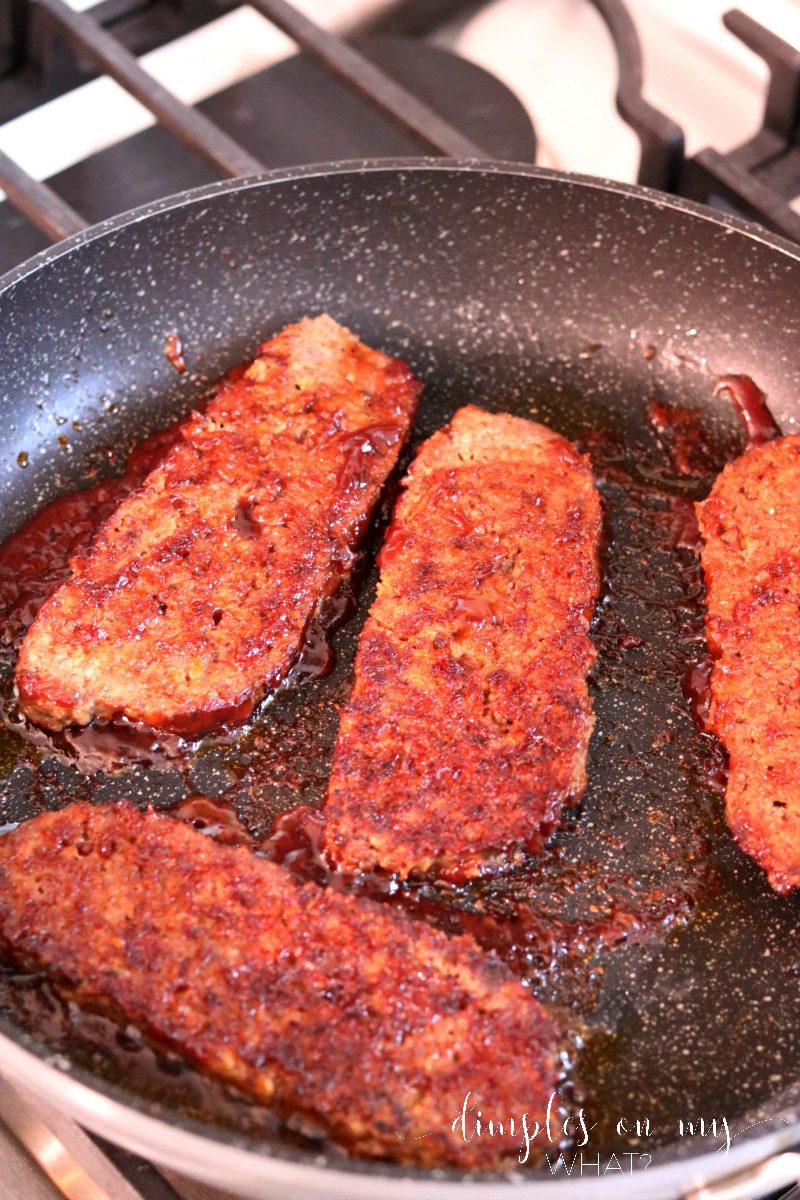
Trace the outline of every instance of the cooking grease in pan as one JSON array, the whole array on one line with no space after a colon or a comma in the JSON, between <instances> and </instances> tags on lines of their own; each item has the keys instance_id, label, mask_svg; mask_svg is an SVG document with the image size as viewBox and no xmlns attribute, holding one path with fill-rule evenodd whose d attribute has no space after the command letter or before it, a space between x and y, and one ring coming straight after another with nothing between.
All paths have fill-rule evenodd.
<instances>
[{"instance_id":1,"label":"cooking grease in pan","mask_svg":"<svg viewBox=\"0 0 800 1200\"><path fill-rule=\"evenodd\" d=\"M756 1112L761 1101L800 1068L793 1013L783 1010L797 989L784 983L772 1008L752 1002L769 984L736 985L736 972L792 973L800 959L796 901L773 896L757 870L733 845L721 818L725 760L718 745L697 727L681 691L686 675L703 657L703 590L692 501L705 495L717 470L742 447L732 426L675 405L655 354L646 356L653 380L630 401L626 420L607 400L626 379L598 347L568 394L537 386L534 399L500 400L498 407L543 420L579 443L590 456L601 488L606 515L605 587L593 629L599 656L592 683L596 716L587 795L566 817L543 858L503 877L458 887L374 877L345 879L329 871L319 855L320 812L340 708L348 693L353 655L375 584L374 556L390 511L391 484L353 584L326 615L331 637L317 624L291 677L243 729L220 733L193 744L129 726L97 726L52 737L28 726L14 708L11 680L16 647L38 604L65 573L66 559L169 444L169 433L140 447L122 476L99 481L91 492L63 499L38 516L0 553L0 601L5 609L1 825L78 798L150 800L225 841L246 844L304 877L394 903L450 931L466 930L508 960L562 1020L578 1080L577 1094L594 1124L591 1149L642 1150L634 1137L616 1133L619 1116L651 1117L654 1130L647 1149L675 1142L676 1120L699 1115L735 1118ZM0 978L1 1004L54 1050L168 1107L270 1140L305 1137L216 1084L111 1025L54 998L46 983ZM448 419L462 396L422 410L417 442ZM714 984L728 970L728 987Z\"/></svg>"}]
</instances>

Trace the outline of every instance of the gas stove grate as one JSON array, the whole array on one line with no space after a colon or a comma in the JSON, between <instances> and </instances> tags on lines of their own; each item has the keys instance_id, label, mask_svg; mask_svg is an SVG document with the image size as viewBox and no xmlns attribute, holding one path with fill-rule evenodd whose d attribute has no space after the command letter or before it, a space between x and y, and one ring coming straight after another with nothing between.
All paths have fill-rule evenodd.
<instances>
[{"instance_id":1,"label":"gas stove grate","mask_svg":"<svg viewBox=\"0 0 800 1200\"><path fill-rule=\"evenodd\" d=\"M182 102L143 68L136 56L163 42L237 7L225 0L104 0L88 13L75 12L64 0L8 0L4 25L0 30L0 109L9 115L58 95L101 72L110 75L150 110L162 126L225 178L259 173L265 165L203 112ZM725 16L726 26L768 62L771 74L763 127L756 137L725 156L710 148L687 160L680 126L643 100L642 54L635 26L622 0L591 0L609 28L618 57L617 108L640 139L639 182L749 216L785 235L800 241L800 217L790 205L800 189L800 53L735 9ZM492 155L349 43L319 27L285 0L252 0L253 7L292 39L310 59L412 137L420 152L463 158L488 158ZM0 181L12 205L54 241L88 224L52 187L33 179L19 166L0 154ZM473 0L441 0L423 5L417 0L399 0L381 22L394 31L417 32L427 25L481 6Z\"/></svg>"},{"instance_id":2,"label":"gas stove grate","mask_svg":"<svg viewBox=\"0 0 800 1200\"><path fill-rule=\"evenodd\" d=\"M681 181L681 194L755 219L793 240L800 241L800 217L789 204L800 194L800 52L741 11L733 9L724 16L725 26L766 62L771 73L762 128L753 138L726 155L707 148L686 162Z\"/></svg>"},{"instance_id":3,"label":"gas stove grate","mask_svg":"<svg viewBox=\"0 0 800 1200\"><path fill-rule=\"evenodd\" d=\"M152 24L173 37L236 6L221 0L105 0L87 13L76 12L62 0L11 0L3 42L7 69L0 81L0 108L10 114L63 93L100 72L110 75L155 114L162 125L224 176L249 175L264 169L263 164L206 115L179 100L146 72L136 57L157 43ZM492 156L344 40L320 28L285 0L253 0L253 7L291 38L308 57L413 138L421 152L464 158L486 158ZM668 192L677 190L684 161L684 140L679 126L645 102L642 93L642 61L637 32L622 0L591 0L607 24L619 59L618 108L637 135L641 147L639 181ZM49 187L33 179L17 165L0 156L0 181L13 205L52 240L73 232L87 223ZM415 0L401 0L384 20L395 31L419 31L423 11L440 20L477 6L474 0L444 0L422 6Z\"/></svg>"},{"instance_id":4,"label":"gas stove grate","mask_svg":"<svg viewBox=\"0 0 800 1200\"><path fill-rule=\"evenodd\" d=\"M262 172L264 165L197 109L183 103L140 65L135 56L91 15L74 11L64 0L32 0L27 21L17 20L14 27L43 38L42 19L47 18L49 37L57 30L73 53L82 56L121 85L154 114L161 125L208 162L224 177L245 176ZM420 141L423 151L463 158L484 158L485 152L343 40L323 30L284 0L252 0L252 6L297 43L306 53ZM35 180L5 156L0 157L0 181L12 203L51 238L57 239L84 227L86 223L47 186Z\"/></svg>"}]
</instances>

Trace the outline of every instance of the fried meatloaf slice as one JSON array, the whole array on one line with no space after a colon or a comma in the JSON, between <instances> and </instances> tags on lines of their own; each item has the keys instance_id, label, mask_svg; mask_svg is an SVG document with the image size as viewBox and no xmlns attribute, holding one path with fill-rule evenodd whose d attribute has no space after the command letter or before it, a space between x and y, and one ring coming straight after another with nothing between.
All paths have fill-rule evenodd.
<instances>
[{"instance_id":1,"label":"fried meatloaf slice","mask_svg":"<svg viewBox=\"0 0 800 1200\"><path fill-rule=\"evenodd\" d=\"M421 386L405 364L362 345L351 333L324 316L290 326L262 346L254 362L224 378L214 399L185 423L180 441L99 530L88 551L72 560L72 575L43 605L21 648L16 677L21 706L32 720L52 729L118 715L177 733L199 734L223 722L244 719L267 688L275 687L296 658L309 620L350 569L355 545L408 433Z\"/></svg>"},{"instance_id":2,"label":"fried meatloaf slice","mask_svg":"<svg viewBox=\"0 0 800 1200\"><path fill-rule=\"evenodd\" d=\"M341 720L326 805L325 849L330 859L347 872L379 867L404 877L433 869L452 879L477 875L488 859L540 851L566 799L577 797L585 787L587 751L593 720L586 675L596 655L587 633L599 586L600 506L590 467L568 442L542 425L468 406L423 445L410 470L382 552L379 590L358 646L353 692Z\"/></svg>"},{"instance_id":3,"label":"fried meatloaf slice","mask_svg":"<svg viewBox=\"0 0 800 1200\"><path fill-rule=\"evenodd\" d=\"M707 638L714 659L708 726L726 746L729 758L726 806L728 823L739 844L767 871L772 888L782 893L800 885L800 436L794 435L750 449L720 473L707 500L696 507L703 542L702 563L707 585Z\"/></svg>"},{"instance_id":4,"label":"fried meatloaf slice","mask_svg":"<svg viewBox=\"0 0 800 1200\"><path fill-rule=\"evenodd\" d=\"M515 1159L520 1147L520 1115L541 1121L555 1078L555 1028L543 1009L499 959L481 951L469 936L449 937L376 902L297 883L286 869L257 858L248 848L224 846L177 820L123 804L104 808L81 803L33 819L0 839L0 942L22 966L43 968L67 996L131 1023L257 1100L306 1117L355 1153L412 1163L491 1167ZM516 1135L464 1138L458 1120L468 1092L487 1120L515 1118Z\"/></svg>"}]
</instances>

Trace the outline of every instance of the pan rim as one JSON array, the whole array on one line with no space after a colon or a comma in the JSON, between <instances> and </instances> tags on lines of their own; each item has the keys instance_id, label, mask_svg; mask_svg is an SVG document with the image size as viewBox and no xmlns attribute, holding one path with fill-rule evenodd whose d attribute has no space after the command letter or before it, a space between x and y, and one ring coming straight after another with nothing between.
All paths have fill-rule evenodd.
<instances>
[{"instance_id":1,"label":"pan rim","mask_svg":"<svg viewBox=\"0 0 800 1200\"><path fill-rule=\"evenodd\" d=\"M0 294L46 265L59 259L81 246L163 212L204 201L220 194L229 194L275 184L347 174L358 176L383 173L426 172L465 174L486 174L535 179L646 201L655 208L686 213L699 219L732 231L776 250L800 263L800 246L744 218L716 210L706 205L638 184L631 184L600 176L556 170L524 163L426 157L339 160L290 168L280 168L232 180L228 179L186 190L134 208L92 225L46 248L0 277Z\"/></svg>"},{"instance_id":2,"label":"pan rim","mask_svg":"<svg viewBox=\"0 0 800 1200\"><path fill-rule=\"evenodd\" d=\"M575 1182L570 1176L526 1181L518 1174L479 1174L451 1169L406 1168L382 1161L343 1160L342 1164L300 1151L279 1153L245 1144L252 1139L231 1133L229 1141L222 1130L182 1127L146 1113L110 1094L115 1086L107 1083L102 1089L77 1077L89 1074L81 1068L60 1069L0 1032L0 1060L8 1079L49 1103L60 1105L65 1113L91 1131L140 1156L175 1171L257 1200L276 1194L259 1188L285 1187L302 1196L335 1200L373 1200L376 1182L392 1187L399 1198L453 1200L462 1197L465 1185L478 1200L501 1200L512 1193L524 1200L562 1200L574 1194ZM720 1156L716 1151L648 1168L648 1200L666 1200L757 1169L797 1144L797 1124L752 1139ZM584 1199L641 1195L640 1173L581 1178L579 1186ZM778 1188L796 1183L796 1166L787 1164L786 1178L769 1178L769 1187Z\"/></svg>"},{"instance_id":3,"label":"pan rim","mask_svg":"<svg viewBox=\"0 0 800 1200\"><path fill-rule=\"evenodd\" d=\"M0 1029L0 1060L12 1079L45 1097L55 1097L86 1126L137 1152L192 1175L203 1169L202 1177L224 1186L250 1189L277 1184L300 1189L311 1184L321 1194L367 1200L378 1179L394 1186L400 1195L434 1194L441 1200L460 1195L465 1184L487 1199L509 1193L507 1177L477 1178L469 1172L411 1170L386 1163L353 1160L342 1164L321 1162L306 1151L265 1149L255 1140L212 1128L203 1133L180 1125L180 1117L155 1117L112 1095L113 1086L73 1067L71 1076L45 1060L40 1053L21 1044L27 1035L9 1025L13 1037ZM130 210L92 226L40 252L0 278L0 294L82 246L163 212L203 203L220 195L336 175L373 176L424 173L496 175L604 192L642 202L655 209L680 212L773 249L800 264L800 247L752 222L654 189L594 176L553 170L521 163L417 157L344 160L265 172L235 180L225 180L179 193ZM784 1150L800 1140L800 1118L791 1125L753 1138L723 1157L710 1153L653 1167L648 1174L648 1193L654 1200L749 1167ZM625 1179L581 1179L584 1196L632 1193L637 1186L635 1174ZM551 1179L516 1184L524 1196L565 1195L572 1179Z\"/></svg>"}]
</instances>

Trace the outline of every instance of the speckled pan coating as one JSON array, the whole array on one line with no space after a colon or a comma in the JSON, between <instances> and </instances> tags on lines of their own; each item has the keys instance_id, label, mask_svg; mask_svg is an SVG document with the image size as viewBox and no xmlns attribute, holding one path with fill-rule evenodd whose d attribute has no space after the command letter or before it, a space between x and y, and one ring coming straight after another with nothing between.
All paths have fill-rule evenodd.
<instances>
[{"instance_id":1,"label":"speckled pan coating","mask_svg":"<svg viewBox=\"0 0 800 1200\"><path fill-rule=\"evenodd\" d=\"M276 330L299 316L328 312L370 342L413 362L421 375L434 380L443 401L492 396L497 407L529 388L532 372L563 381L564 366L594 344L633 351L654 341L677 361L709 373L731 368L756 375L780 423L794 425L800 315L795 300L797 266L786 244L721 220L698 217L690 205L643 192L514 168L467 166L457 169L433 162L411 167L346 165L332 173L321 168L214 187L138 211L129 221L98 226L6 276L0 295L2 463L0 467L0 535L6 536L36 504L75 483L88 452L130 441L132 411L140 432L190 405L225 369L254 355L264 331ZM189 370L179 376L164 355L166 337L175 330L181 337ZM441 424L439 406L430 404L423 431ZM27 454L24 479L16 459Z\"/></svg>"},{"instance_id":2,"label":"speckled pan coating","mask_svg":"<svg viewBox=\"0 0 800 1200\"><path fill-rule=\"evenodd\" d=\"M104 462L107 448L126 444L190 408L209 381L252 354L262 336L301 315L328 311L366 341L409 361L428 386L415 437L428 436L466 402L535 415L569 436L584 418L647 436L646 399L654 392L724 417L710 385L716 373L738 371L755 376L784 430L797 429L800 413L800 259L796 248L742 223L642 190L511 166L406 162L316 168L204 189L90 231L6 277L0 286L0 534L7 535L43 501L87 478L87 466ZM796 911L764 892L757 873L732 846L716 855L724 884L719 921L647 956L617 955L605 981L607 1003L597 1017L640 1031L626 1078L656 1087L660 1079L706 1112L800 1115L800 1050L795 1015L799 964ZM677 761L666 776L657 755L642 791L675 821L686 802ZM647 755L655 731L638 710L620 714L634 758ZM625 804L631 758L597 778ZM75 1068L71 1074L143 1111L149 1103ZM165 340L175 330L182 340L189 370L178 376L164 354ZM665 697L659 725L686 721L681 699ZM774 1126L755 1129L754 1157L778 1144ZM308 1153L275 1143L271 1156L308 1165ZM260 1148L221 1129L204 1129L215 1142ZM44 1057L42 1045L0 1020L4 1032ZM698 1154L698 1148L684 1141L663 1154L674 1159ZM354 1182L369 1169L388 1177L392 1170L352 1164ZM160 1114L176 1131L187 1123L178 1113ZM608 694L598 702L598 722L615 704ZM723 1156L714 1156L707 1169L724 1170ZM627 1091L618 1097L622 1112L633 1103Z\"/></svg>"}]
</instances>

